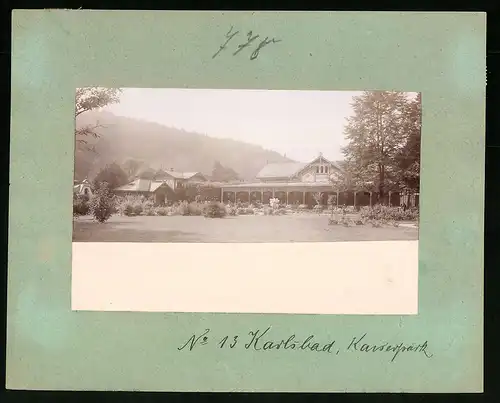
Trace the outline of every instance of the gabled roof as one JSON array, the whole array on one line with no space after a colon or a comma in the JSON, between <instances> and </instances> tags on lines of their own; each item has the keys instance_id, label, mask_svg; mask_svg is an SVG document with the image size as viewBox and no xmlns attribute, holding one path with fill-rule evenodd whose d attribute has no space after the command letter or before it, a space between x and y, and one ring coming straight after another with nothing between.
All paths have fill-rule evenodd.
<instances>
[{"instance_id":1,"label":"gabled roof","mask_svg":"<svg viewBox=\"0 0 500 403\"><path fill-rule=\"evenodd\" d=\"M125 185L115 188L116 191L138 192L139 192L139 182L143 181L142 182L144 185L144 182L151 182L150 180L146 179L137 179ZM148 187L145 191L149 191L149 184Z\"/></svg>"},{"instance_id":2,"label":"gabled roof","mask_svg":"<svg viewBox=\"0 0 500 403\"><path fill-rule=\"evenodd\" d=\"M151 185L149 190L150 192L154 192L158 189L163 186L169 186L166 183L158 181L154 181L150 183L152 184Z\"/></svg>"},{"instance_id":3,"label":"gabled roof","mask_svg":"<svg viewBox=\"0 0 500 403\"><path fill-rule=\"evenodd\" d=\"M115 191L126 192L154 192L158 189L163 186L169 186L165 182L146 179L137 179L127 184L114 189Z\"/></svg>"},{"instance_id":4,"label":"gabled roof","mask_svg":"<svg viewBox=\"0 0 500 403\"><path fill-rule=\"evenodd\" d=\"M89 182L85 180L80 183L73 186L73 191L76 193L81 193L83 192L85 188L90 188L90 186Z\"/></svg>"},{"instance_id":5,"label":"gabled roof","mask_svg":"<svg viewBox=\"0 0 500 403\"><path fill-rule=\"evenodd\" d=\"M146 192L150 190L151 184L152 181L148 179L138 179L136 186L138 192Z\"/></svg>"},{"instance_id":6,"label":"gabled roof","mask_svg":"<svg viewBox=\"0 0 500 403\"><path fill-rule=\"evenodd\" d=\"M160 170L155 173L155 178L170 176L176 179L189 179L197 175L201 176L202 178L206 180L205 176L200 172L188 172L170 171Z\"/></svg>"},{"instance_id":7,"label":"gabled roof","mask_svg":"<svg viewBox=\"0 0 500 403\"><path fill-rule=\"evenodd\" d=\"M318 162L322 162L333 166L342 172L342 168L340 163L331 161L325 158L321 154L312 161L308 163L291 162L279 163L274 163L268 164L258 173L256 177L257 179L276 178L288 178L292 177L296 175L313 164Z\"/></svg>"},{"instance_id":8,"label":"gabled roof","mask_svg":"<svg viewBox=\"0 0 500 403\"><path fill-rule=\"evenodd\" d=\"M316 163L322 163L330 165L334 167L338 170L342 172L343 172L343 170L341 166L336 162L331 161L327 159L321 154L319 156L309 163L304 166L298 173L302 172L303 171L312 165Z\"/></svg>"},{"instance_id":9,"label":"gabled roof","mask_svg":"<svg viewBox=\"0 0 500 403\"><path fill-rule=\"evenodd\" d=\"M270 163L263 167L256 177L257 179L274 178L288 178L293 176L299 171L307 165L305 163L293 162L287 162L283 163Z\"/></svg>"}]
</instances>

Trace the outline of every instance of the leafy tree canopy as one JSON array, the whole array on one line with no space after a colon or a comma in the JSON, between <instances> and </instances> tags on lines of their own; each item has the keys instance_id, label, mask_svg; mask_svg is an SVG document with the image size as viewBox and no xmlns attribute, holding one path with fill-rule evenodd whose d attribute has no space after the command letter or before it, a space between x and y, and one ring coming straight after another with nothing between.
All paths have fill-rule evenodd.
<instances>
[{"instance_id":1,"label":"leafy tree canopy","mask_svg":"<svg viewBox=\"0 0 500 403\"><path fill-rule=\"evenodd\" d=\"M232 181L237 180L239 179L239 175L231 168L222 166L220 162L219 161L215 161L214 166L212 172L212 180L218 182L228 182Z\"/></svg>"},{"instance_id":2,"label":"leafy tree canopy","mask_svg":"<svg viewBox=\"0 0 500 403\"><path fill-rule=\"evenodd\" d=\"M344 186L360 189L371 190L377 192L382 200L387 191L406 189L418 190L420 163L420 142L421 116L420 95L413 99L403 92L383 91L366 91L359 96L354 97L352 102L353 116L348 118L344 131L345 137L348 142L347 146L343 149L346 161L346 169L349 177Z\"/></svg>"},{"instance_id":3,"label":"leafy tree canopy","mask_svg":"<svg viewBox=\"0 0 500 403\"><path fill-rule=\"evenodd\" d=\"M75 102L75 118L76 118L83 113L93 110L102 108L111 104L119 103L122 90L117 88L89 87L85 87L76 89ZM75 133L77 144L86 146L87 149L93 150L89 143L85 138L90 135L95 138L99 137L97 130L101 126L98 122L94 125L86 125L75 129Z\"/></svg>"},{"instance_id":4,"label":"leafy tree canopy","mask_svg":"<svg viewBox=\"0 0 500 403\"><path fill-rule=\"evenodd\" d=\"M127 183L128 181L128 176L120 166L116 163L112 163L99 171L94 180L93 183L95 189L101 188L103 183L107 183L110 189L114 189Z\"/></svg>"}]
</instances>

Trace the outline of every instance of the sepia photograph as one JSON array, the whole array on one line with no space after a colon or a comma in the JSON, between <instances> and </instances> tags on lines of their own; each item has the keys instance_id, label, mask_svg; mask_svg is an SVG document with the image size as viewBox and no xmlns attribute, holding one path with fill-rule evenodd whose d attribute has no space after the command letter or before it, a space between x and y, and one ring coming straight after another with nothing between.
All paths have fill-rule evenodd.
<instances>
[{"instance_id":1,"label":"sepia photograph","mask_svg":"<svg viewBox=\"0 0 500 403\"><path fill-rule=\"evenodd\" d=\"M346 314L416 314L418 297L418 255L420 186L421 95L414 92L376 91L338 91L99 88L79 88L76 93L75 159L73 197L72 305L74 309L189 312L224 312Z\"/></svg>"},{"instance_id":2,"label":"sepia photograph","mask_svg":"<svg viewBox=\"0 0 500 403\"><path fill-rule=\"evenodd\" d=\"M421 95L414 92L377 91L312 91L108 88L77 88L75 102L75 159L73 193L73 242L210 243L405 241L418 241L420 163Z\"/></svg>"}]
</instances>

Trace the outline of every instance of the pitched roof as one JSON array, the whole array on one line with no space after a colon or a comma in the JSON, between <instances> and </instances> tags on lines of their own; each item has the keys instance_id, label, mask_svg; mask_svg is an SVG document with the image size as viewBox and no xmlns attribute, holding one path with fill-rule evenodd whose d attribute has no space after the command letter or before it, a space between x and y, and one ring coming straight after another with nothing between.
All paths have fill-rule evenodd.
<instances>
[{"instance_id":1,"label":"pitched roof","mask_svg":"<svg viewBox=\"0 0 500 403\"><path fill-rule=\"evenodd\" d=\"M251 183L225 184L221 186L225 190L233 188L254 188L258 189L279 188L321 188L321 189L325 188L332 189L332 185L328 182L274 182L267 184L264 182L254 182Z\"/></svg>"},{"instance_id":2,"label":"pitched roof","mask_svg":"<svg viewBox=\"0 0 500 403\"><path fill-rule=\"evenodd\" d=\"M168 176L170 176L176 179L189 179L196 175L200 175L204 177L200 172L185 172L173 171L169 170L167 171L163 170L159 170L153 175L157 178Z\"/></svg>"},{"instance_id":3,"label":"pitched roof","mask_svg":"<svg viewBox=\"0 0 500 403\"><path fill-rule=\"evenodd\" d=\"M300 170L308 164L303 163L293 162L286 162L284 163L270 163L263 167L256 177L257 179L266 178L281 178L290 177L296 174Z\"/></svg>"},{"instance_id":4,"label":"pitched roof","mask_svg":"<svg viewBox=\"0 0 500 403\"><path fill-rule=\"evenodd\" d=\"M154 192L162 186L169 186L165 182L156 180L141 179L137 179L127 184L114 189L115 191L128 192Z\"/></svg>"},{"instance_id":5,"label":"pitched roof","mask_svg":"<svg viewBox=\"0 0 500 403\"><path fill-rule=\"evenodd\" d=\"M141 179L137 179L125 185L115 188L116 192L117 191L138 192L139 186L139 182L142 181L149 181L147 180ZM149 186L148 189L149 191Z\"/></svg>"},{"instance_id":6,"label":"pitched roof","mask_svg":"<svg viewBox=\"0 0 500 403\"><path fill-rule=\"evenodd\" d=\"M160 187L165 184L162 182L161 182L156 181L152 182L149 190L150 192L154 192Z\"/></svg>"},{"instance_id":7,"label":"pitched roof","mask_svg":"<svg viewBox=\"0 0 500 403\"><path fill-rule=\"evenodd\" d=\"M136 186L138 192L146 192L150 190L151 184L151 180L147 179L138 179Z\"/></svg>"},{"instance_id":8,"label":"pitched roof","mask_svg":"<svg viewBox=\"0 0 500 403\"><path fill-rule=\"evenodd\" d=\"M306 168L312 165L317 162L319 162L329 164L337 169L341 171L343 171L343 167L342 169L343 164L339 164L338 162L331 161L327 159L321 154L319 156L310 162L306 164L305 163L303 168L301 168L301 171Z\"/></svg>"}]
</instances>

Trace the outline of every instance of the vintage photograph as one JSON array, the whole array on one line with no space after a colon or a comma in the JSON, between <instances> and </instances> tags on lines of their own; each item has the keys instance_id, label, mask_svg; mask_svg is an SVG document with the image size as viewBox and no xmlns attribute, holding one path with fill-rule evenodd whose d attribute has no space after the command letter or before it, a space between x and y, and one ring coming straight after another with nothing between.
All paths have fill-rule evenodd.
<instances>
[{"instance_id":1,"label":"vintage photograph","mask_svg":"<svg viewBox=\"0 0 500 403\"><path fill-rule=\"evenodd\" d=\"M75 157L73 195L73 242L246 243L388 241L418 241L421 119L421 94L411 92L379 91L310 91L111 88L77 88L75 100Z\"/></svg>"}]
</instances>

